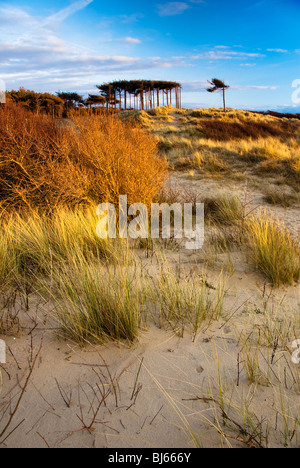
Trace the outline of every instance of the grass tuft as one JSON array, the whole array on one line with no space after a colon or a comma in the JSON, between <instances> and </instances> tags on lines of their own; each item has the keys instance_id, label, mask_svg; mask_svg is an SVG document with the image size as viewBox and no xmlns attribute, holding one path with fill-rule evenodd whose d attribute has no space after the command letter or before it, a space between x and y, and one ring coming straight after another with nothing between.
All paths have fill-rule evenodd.
<instances>
[{"instance_id":1,"label":"grass tuft","mask_svg":"<svg viewBox=\"0 0 300 468\"><path fill-rule=\"evenodd\" d=\"M83 346L89 342L98 342L102 343L108 339L116 341L127 340L132 343L136 338L142 317L143 290L132 273L119 267L114 268L110 267L104 269L98 262L91 263L86 261L83 256L78 256L73 264L62 265L60 271L55 276L54 281L56 292L56 315L65 336L69 338Z\"/></svg>"},{"instance_id":2,"label":"grass tuft","mask_svg":"<svg viewBox=\"0 0 300 468\"><path fill-rule=\"evenodd\" d=\"M257 268L271 281L274 286L287 285L292 285L295 281L299 281L300 277L300 248L298 243L292 236L283 224L278 223L269 217L266 213L262 213L260 217L254 217L247 221L247 229L249 237L249 244L250 248L249 255Z\"/></svg>"},{"instance_id":3,"label":"grass tuft","mask_svg":"<svg viewBox=\"0 0 300 468\"><path fill-rule=\"evenodd\" d=\"M244 212L242 204L240 199L236 196L230 196L221 194L221 195L212 198L208 198L204 200L206 217L211 221L216 224L230 226L236 225L242 221L244 216Z\"/></svg>"},{"instance_id":4,"label":"grass tuft","mask_svg":"<svg viewBox=\"0 0 300 468\"><path fill-rule=\"evenodd\" d=\"M164 268L158 278L153 281L151 289L151 298L154 304L159 310L159 315L160 319L169 323L178 335L182 335L187 324L192 326L195 336L205 321L219 320L222 313L225 294L224 286L222 282L216 287L209 284L205 279L205 275L202 277L196 275L181 279L175 271L164 261Z\"/></svg>"}]
</instances>

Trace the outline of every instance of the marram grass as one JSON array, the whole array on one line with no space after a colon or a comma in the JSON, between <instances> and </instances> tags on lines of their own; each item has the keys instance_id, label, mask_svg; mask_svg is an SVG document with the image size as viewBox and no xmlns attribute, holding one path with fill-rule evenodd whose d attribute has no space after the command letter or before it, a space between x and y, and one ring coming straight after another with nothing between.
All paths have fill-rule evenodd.
<instances>
[{"instance_id":1,"label":"marram grass","mask_svg":"<svg viewBox=\"0 0 300 468\"><path fill-rule=\"evenodd\" d=\"M247 223L247 230L249 238L249 244L250 250L248 254L255 265L271 282L274 286L287 285L291 285L295 282L299 281L300 277L300 250L299 243L292 236L284 225L272 219L264 211L257 217L252 217Z\"/></svg>"},{"instance_id":2,"label":"marram grass","mask_svg":"<svg viewBox=\"0 0 300 468\"><path fill-rule=\"evenodd\" d=\"M196 275L186 278L181 278L178 272L174 272L174 269L164 260L164 264L157 279L153 280L149 288L151 299L159 313L161 320L168 322L174 330L181 334L186 325L190 325L196 335L204 322L220 319L223 309L223 305L225 294L225 288L222 278L215 287L207 282L203 273L202 277Z\"/></svg>"},{"instance_id":3,"label":"marram grass","mask_svg":"<svg viewBox=\"0 0 300 468\"><path fill-rule=\"evenodd\" d=\"M7 238L6 233L0 228L0 236L1 240L0 245L0 293L4 292L6 288L10 286L12 281L15 270L15 266L16 266L14 254L9 248L9 242Z\"/></svg>"},{"instance_id":4,"label":"marram grass","mask_svg":"<svg viewBox=\"0 0 300 468\"><path fill-rule=\"evenodd\" d=\"M92 207L87 209L80 209L68 210L64 208L59 209L50 216L41 215L37 212L31 212L26 216L15 214L2 221L0 226L1 234L0 259L1 257L0 276L3 282L8 269L15 269L18 274L24 273L36 275L39 273L49 275L51 263L71 260L76 253L80 252L86 258L96 258L105 263L109 262L113 263L127 261L129 253L121 243L113 239L105 240L99 239L96 232L97 221L96 208Z\"/></svg>"},{"instance_id":5,"label":"marram grass","mask_svg":"<svg viewBox=\"0 0 300 468\"><path fill-rule=\"evenodd\" d=\"M101 343L107 340L119 341L124 340L132 342L137 338L139 328L142 318L142 310L144 299L143 287L136 272L127 268L109 266L106 268L97 262L88 262L80 253L72 264L62 265L59 271L54 275L54 287L55 315L65 336L69 338L83 346L88 343Z\"/></svg>"},{"instance_id":6,"label":"marram grass","mask_svg":"<svg viewBox=\"0 0 300 468\"><path fill-rule=\"evenodd\" d=\"M29 293L37 293L47 297L56 304L57 318L65 334L81 344L87 341L103 341L108 338L116 340L126 339L132 342L137 335L138 326L140 322L140 308L142 303L139 285L134 281L133 264L133 256L126 241L117 239L102 240L97 237L96 230L97 218L94 208L73 210L59 209L50 216L42 215L35 212L23 217L17 214L1 220L0 227L1 238L0 251L0 292L24 288Z\"/></svg>"}]
</instances>

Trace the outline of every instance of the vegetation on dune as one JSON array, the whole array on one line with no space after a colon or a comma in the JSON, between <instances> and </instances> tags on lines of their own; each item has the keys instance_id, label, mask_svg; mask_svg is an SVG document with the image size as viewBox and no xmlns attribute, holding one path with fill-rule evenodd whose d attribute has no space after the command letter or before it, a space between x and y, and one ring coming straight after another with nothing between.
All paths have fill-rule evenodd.
<instances>
[{"instance_id":1,"label":"vegetation on dune","mask_svg":"<svg viewBox=\"0 0 300 468\"><path fill-rule=\"evenodd\" d=\"M196 341L198 331L204 331L197 344L203 358L199 359L189 343L183 354L169 347L170 335L163 339L160 354L170 368L168 392L140 359L129 406L118 402L120 378L133 364L132 355L122 371L118 359L113 373L99 352L100 365L85 364L103 385L90 380L87 393L80 380L65 388L56 380L58 390L68 409L88 411L87 419L78 416L84 428L73 432L90 434L98 422L111 429L114 425L99 416L103 404L111 416L109 395L115 396L117 412L132 408L144 384L142 369L146 370L166 398L197 446L201 446L201 439L217 444L215 430L224 446L268 447L272 445L297 446L299 421L299 375L291 360L291 343L299 337L299 311L294 288L275 292L274 287L294 285L300 280L300 240L282 223L270 215L270 211L287 214L286 206L294 214L299 200L300 166L300 125L298 120L234 110L198 109L174 109L171 105L140 111L136 110L116 113L78 112L79 106L102 107L130 106L130 97L118 83L123 94L91 95L83 104L76 92L54 97L24 91L12 92L7 104L0 108L0 335L17 337L24 332L28 354L29 373L26 378L24 355L19 362L18 350L23 353L23 345L10 349L9 366L2 379L13 379L12 361L17 368L17 380L11 381L11 392L6 390L0 421L9 420L2 432L2 445L24 422L7 431L27 390L35 366L38 362L49 318L56 333L82 347L89 343L100 344L110 340L130 346L151 321L160 328L169 328L181 339L188 328ZM205 202L206 237L203 251L192 251L182 255L181 239L100 239L97 234L96 204L106 201L117 205L120 194L128 195L128 203L192 203L194 214L197 202ZM204 193L185 181L218 176L223 191ZM244 196L234 189L233 179L242 174L248 181ZM235 260L239 262L235 277L228 286L230 298L227 305L224 271L234 272ZM175 171L184 171L177 188L173 178L165 185L169 164ZM179 406L170 391L184 388L186 393ZM259 200L274 205L266 211L256 209L257 192ZM163 406L146 425L139 426L137 435L151 426ZM249 279L248 270L257 276L248 289L240 290ZM255 200L250 200L248 191L251 180L256 186ZM178 366L178 357L189 360L191 367ZM78 390L78 407L72 399L74 387ZM144 98L153 96L154 88L148 92L142 88ZM39 435L48 446L48 436L44 430ZM199 433L199 440L188 421L188 417ZM35 350L39 335L43 336L36 355ZM102 369L110 377L104 385ZM174 353L174 367L167 353ZM60 118L67 108L69 119ZM140 87L135 100L142 100ZM232 184L225 188L226 177ZM171 375L173 369L179 372L175 377ZM82 390L87 400L79 398ZM269 398L271 405L261 404ZM295 298L295 311L290 307ZM216 366L211 366L214 353ZM200 387L198 374L203 374ZM95 413L93 404L100 405ZM222 324L212 325L222 318ZM17 386L21 393L15 396Z\"/></svg>"},{"instance_id":2,"label":"vegetation on dune","mask_svg":"<svg viewBox=\"0 0 300 468\"><path fill-rule=\"evenodd\" d=\"M21 88L17 91L13 90L9 92L6 92L6 103L15 103L34 113L50 115L57 118L63 118L72 117L74 113L78 113L81 115L89 115L92 113L98 114L105 111L107 106L112 113L120 102L112 96L108 99L103 96L99 95L90 94L86 99L76 92L58 92L54 95L49 93L40 93L25 89L26 88Z\"/></svg>"},{"instance_id":3,"label":"vegetation on dune","mask_svg":"<svg viewBox=\"0 0 300 468\"><path fill-rule=\"evenodd\" d=\"M97 236L95 206L101 202L118 203L119 195L127 195L129 204L140 202L148 206L159 198L168 173L168 163L176 170L193 170L204 177L232 175L235 169L252 171L253 175L266 172L288 177L290 185L297 185L300 171L299 122L232 110L225 114L220 110L182 110L167 106L146 111L128 111L117 114L84 115L74 112L71 119L63 121L11 102L0 108L0 182L1 222L0 271L1 293L20 287L26 296L38 290L52 299L56 306L56 316L65 334L81 344L86 341L102 341L107 338L134 340L148 309L157 311L161 320L171 325L180 334L187 323L197 332L203 321L218 319L222 311L224 287L211 288L202 277L191 276L186 280L168 267L163 270L157 258L160 275L153 277L138 273L133 253L128 243L117 240L102 241ZM233 243L238 249L246 251L252 263L275 286L292 283L299 280L299 246L286 229L264 215L248 218L239 197L224 195L204 198L207 223L228 251ZM58 98L70 107L78 105L80 97L71 94ZM89 95L90 105L105 105L103 97ZM49 291L49 276L53 285ZM291 188L290 201L294 197Z\"/></svg>"},{"instance_id":4,"label":"vegetation on dune","mask_svg":"<svg viewBox=\"0 0 300 468\"><path fill-rule=\"evenodd\" d=\"M277 206L281 206L286 208L295 205L299 205L300 199L300 193L294 193L288 192L284 190L277 186L278 187L272 186L274 187L269 187L264 190L264 201L271 205Z\"/></svg>"},{"instance_id":5,"label":"vegetation on dune","mask_svg":"<svg viewBox=\"0 0 300 468\"><path fill-rule=\"evenodd\" d=\"M62 117L64 110L64 100L59 97L49 93L39 93L21 88L17 91L13 90L6 93L6 99L7 103L14 103L20 105L26 109L38 114L42 113L49 114L55 117Z\"/></svg>"},{"instance_id":6,"label":"vegetation on dune","mask_svg":"<svg viewBox=\"0 0 300 468\"><path fill-rule=\"evenodd\" d=\"M259 270L271 281L274 286L278 286L282 284L290 285L300 280L300 248L298 242L291 235L288 231L285 226L274 220L266 213L261 213L260 216L250 219L247 224L247 231L249 238L250 251L247 252L249 256Z\"/></svg>"},{"instance_id":7,"label":"vegetation on dune","mask_svg":"<svg viewBox=\"0 0 300 468\"><path fill-rule=\"evenodd\" d=\"M261 138L275 137L282 138L293 138L294 133L298 126L285 121L278 120L267 122L252 120L245 120L242 118L238 120L224 120L216 121L209 119L203 119L198 122L196 129L204 134L207 138L218 141L226 142L242 140L248 139L257 140Z\"/></svg>"},{"instance_id":8,"label":"vegetation on dune","mask_svg":"<svg viewBox=\"0 0 300 468\"><path fill-rule=\"evenodd\" d=\"M75 255L69 265L62 265L59 271L54 273L54 286L57 292L54 296L56 304L56 316L65 335L83 346L88 342L102 342L108 339L119 341L123 340L134 341L137 337L138 329L142 319L143 289L134 273L119 266L115 268L108 267L105 269L91 259L87 261L84 257Z\"/></svg>"},{"instance_id":9,"label":"vegetation on dune","mask_svg":"<svg viewBox=\"0 0 300 468\"><path fill-rule=\"evenodd\" d=\"M195 170L204 176L210 176L219 177L223 175L233 177L247 173L255 178L260 176L279 177L294 189L298 190L300 179L300 127L299 120L280 118L230 109L225 113L217 109L208 109L190 110L186 109L176 110L168 107L159 112L154 111L140 112L136 111L133 117L156 136L161 154L170 162L171 169L182 171ZM125 119L130 118L130 112L119 114Z\"/></svg>"},{"instance_id":10,"label":"vegetation on dune","mask_svg":"<svg viewBox=\"0 0 300 468\"><path fill-rule=\"evenodd\" d=\"M236 196L229 196L224 194L224 195L217 197L204 199L205 207L205 211L206 219L220 225L226 225L228 226L237 225L243 221L244 217L244 212L242 204L240 199Z\"/></svg>"},{"instance_id":11,"label":"vegetation on dune","mask_svg":"<svg viewBox=\"0 0 300 468\"><path fill-rule=\"evenodd\" d=\"M45 291L51 275L53 290L49 291L57 305L57 316L64 329L67 321L70 328L68 311L73 310L75 320L81 322L81 335L77 336L77 340L92 339L102 340L106 338L134 340L140 319L138 307L142 307L138 297L135 307L132 296L134 285L129 282L127 270L131 262L128 246L117 240L104 241L98 238L96 231L97 222L96 205L102 202L118 203L119 195L127 195L129 204L140 202L149 206L160 190L167 176L167 163L158 157L156 141L134 121L125 123L114 115L90 116L74 115L73 119L62 124L51 116L29 111L22 106L10 103L0 107L0 182L1 226L0 271L1 293L14 294L14 289L22 291L27 302L30 294ZM115 269L111 270L109 282L103 265L124 265L122 284L114 275ZM126 301L124 295L125 287L129 287ZM65 322L60 314L63 306ZM1 309L1 322L5 311Z\"/></svg>"},{"instance_id":12,"label":"vegetation on dune","mask_svg":"<svg viewBox=\"0 0 300 468\"><path fill-rule=\"evenodd\" d=\"M92 209L84 210L80 209L74 210L60 209L50 217L31 212L27 216L15 214L8 218L2 219L0 225L0 235L3 240L0 250L0 284L1 292L14 294L14 290L22 291L27 304L32 294L38 294L51 303L54 308L52 315L58 322L65 336L82 345L88 342L102 342L108 339L133 341L137 337L139 326L147 320L147 310L158 310L160 318L182 334L186 326L190 326L196 334L204 321L219 319L223 308L224 290L223 284L212 287L200 276L194 276L186 280L177 275L163 258L158 258L158 265L165 270L163 275L154 278L144 270L127 241L118 239L100 240L96 234L97 217ZM4 311L0 310L0 321L4 316Z\"/></svg>"},{"instance_id":13,"label":"vegetation on dune","mask_svg":"<svg viewBox=\"0 0 300 468\"><path fill-rule=\"evenodd\" d=\"M184 330L187 322L191 325L195 336L203 324L207 321L219 320L223 310L223 305L225 294L225 289L221 277L217 288L209 285L205 279L191 275L186 278L181 278L168 263L166 258L161 258L160 275L150 286L150 296L155 308L158 312L160 322L167 321L179 336L183 336Z\"/></svg>"},{"instance_id":14,"label":"vegetation on dune","mask_svg":"<svg viewBox=\"0 0 300 468\"><path fill-rule=\"evenodd\" d=\"M247 207L247 202L243 203L237 196L220 195L202 200L205 205L206 221L212 223L217 229L213 229L211 239L215 247L219 247L220 252L230 252L230 244L238 247L239 251L245 252L247 258L254 267L275 287L283 285L292 285L300 280L300 248L298 239L290 232L283 222L277 220L265 210L253 214L253 209Z\"/></svg>"},{"instance_id":15,"label":"vegetation on dune","mask_svg":"<svg viewBox=\"0 0 300 468\"><path fill-rule=\"evenodd\" d=\"M151 136L133 122L125 124L120 120L110 115L82 117L77 115L68 125L62 126L50 116L33 114L16 105L7 105L0 108L0 202L7 207L22 207L33 208L38 207L50 212L60 205L74 206L82 204L106 202L116 202L120 194L127 194L130 203L137 202L149 204L160 189L165 179L168 165L157 156L156 144Z\"/></svg>"},{"instance_id":16,"label":"vegetation on dune","mask_svg":"<svg viewBox=\"0 0 300 468\"><path fill-rule=\"evenodd\" d=\"M97 200L118 204L119 194L127 195L129 204L139 202L149 206L160 189L166 179L168 166L166 162L157 156L157 145L152 136L132 122L123 123L120 119L113 117L100 118L93 116L88 119L78 117L74 119L75 124L80 136L76 141L77 150L80 157L95 175L92 178L89 193L93 200Z\"/></svg>"}]
</instances>

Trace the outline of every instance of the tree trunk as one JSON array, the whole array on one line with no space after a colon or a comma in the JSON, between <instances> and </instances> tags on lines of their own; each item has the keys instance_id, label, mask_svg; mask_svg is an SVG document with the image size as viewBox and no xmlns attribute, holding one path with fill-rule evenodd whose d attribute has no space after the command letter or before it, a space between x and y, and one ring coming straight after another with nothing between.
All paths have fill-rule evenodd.
<instances>
[{"instance_id":1,"label":"tree trunk","mask_svg":"<svg viewBox=\"0 0 300 468\"><path fill-rule=\"evenodd\" d=\"M226 112L226 107L225 92L225 88L223 88L223 102L224 112Z\"/></svg>"}]
</instances>

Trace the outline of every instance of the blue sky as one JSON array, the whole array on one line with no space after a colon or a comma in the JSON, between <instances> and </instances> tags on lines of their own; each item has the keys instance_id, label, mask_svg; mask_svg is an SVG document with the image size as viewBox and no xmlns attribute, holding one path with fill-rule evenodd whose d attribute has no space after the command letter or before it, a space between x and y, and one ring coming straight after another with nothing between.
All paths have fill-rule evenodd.
<instances>
[{"instance_id":1,"label":"blue sky","mask_svg":"<svg viewBox=\"0 0 300 468\"><path fill-rule=\"evenodd\" d=\"M227 98L229 107L255 109L292 109L300 111L300 105L292 101L292 81L300 79L300 44L299 35L300 13L300 0L252 0L248 1L224 0L190 0L174 1L155 0L151 2L113 0L109 1L95 0L12 0L5 2L0 1L0 79L5 80L7 89L16 89L22 86L39 91L77 91L84 94L97 92L94 85L116 79L162 79L182 82L184 105L190 107L221 107L221 95L206 93L207 80L216 77L224 80L231 86Z\"/></svg>"}]
</instances>

